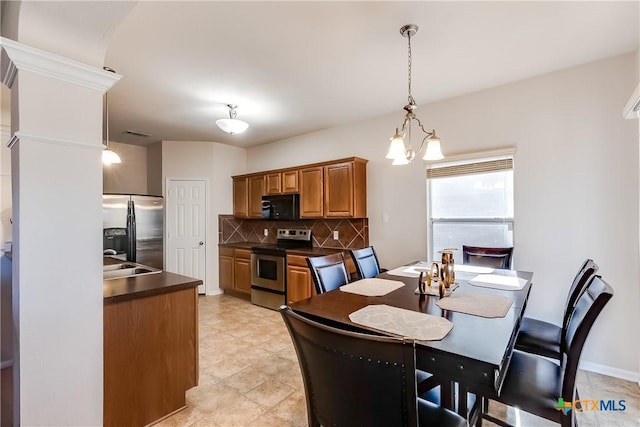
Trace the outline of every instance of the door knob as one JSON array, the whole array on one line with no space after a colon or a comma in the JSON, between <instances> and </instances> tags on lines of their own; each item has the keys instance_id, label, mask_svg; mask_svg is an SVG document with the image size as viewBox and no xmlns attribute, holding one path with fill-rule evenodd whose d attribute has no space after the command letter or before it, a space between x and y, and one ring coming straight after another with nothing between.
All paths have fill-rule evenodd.
<instances>
[{"instance_id":1,"label":"door knob","mask_svg":"<svg viewBox=\"0 0 640 427\"><path fill-rule=\"evenodd\" d=\"M205 244L204 243L203 241L199 241L199 245L201 246Z\"/></svg>"}]
</instances>

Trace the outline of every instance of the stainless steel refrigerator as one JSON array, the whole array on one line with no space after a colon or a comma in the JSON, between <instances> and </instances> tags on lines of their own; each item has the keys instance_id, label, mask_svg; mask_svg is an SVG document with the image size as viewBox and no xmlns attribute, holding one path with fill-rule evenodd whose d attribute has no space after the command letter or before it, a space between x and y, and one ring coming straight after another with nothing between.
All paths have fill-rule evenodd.
<instances>
[{"instance_id":1,"label":"stainless steel refrigerator","mask_svg":"<svg viewBox=\"0 0 640 427\"><path fill-rule=\"evenodd\" d=\"M164 269L163 246L164 229L163 225L164 211L164 201L162 197L154 196L117 194L103 194L103 247L105 255L115 253L115 257L126 260L157 268Z\"/></svg>"}]
</instances>

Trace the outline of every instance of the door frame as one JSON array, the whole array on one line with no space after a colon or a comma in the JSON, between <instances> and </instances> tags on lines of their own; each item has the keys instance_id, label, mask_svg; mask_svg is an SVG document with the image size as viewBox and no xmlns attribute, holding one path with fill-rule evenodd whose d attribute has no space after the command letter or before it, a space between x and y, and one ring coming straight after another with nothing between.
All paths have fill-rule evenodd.
<instances>
[{"instance_id":1,"label":"door frame","mask_svg":"<svg viewBox=\"0 0 640 427\"><path fill-rule=\"evenodd\" d=\"M200 181L204 183L205 199L205 278L203 279L204 291L204 295L207 295L208 288L207 283L209 283L212 267L210 263L210 253L209 249L210 233L211 227L209 215L210 210L209 183L209 178L204 177L165 176L163 192L165 201L164 220L164 224L168 224L168 206L169 202L168 191L171 182L176 181ZM168 246L168 242L169 238L168 227L165 226L164 235L165 242L164 249L164 259L165 265L169 265L168 260L169 255Z\"/></svg>"}]
</instances>

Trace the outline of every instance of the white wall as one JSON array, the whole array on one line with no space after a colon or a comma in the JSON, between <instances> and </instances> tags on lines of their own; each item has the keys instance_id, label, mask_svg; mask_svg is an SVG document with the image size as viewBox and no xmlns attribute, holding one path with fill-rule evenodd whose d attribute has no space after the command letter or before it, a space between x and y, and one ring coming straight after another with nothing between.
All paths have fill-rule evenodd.
<instances>
[{"instance_id":1,"label":"white wall","mask_svg":"<svg viewBox=\"0 0 640 427\"><path fill-rule=\"evenodd\" d=\"M109 148L120 156L122 163L118 164L103 165L103 193L148 194L147 175L147 149L143 147L109 141Z\"/></svg>"},{"instance_id":2,"label":"white wall","mask_svg":"<svg viewBox=\"0 0 640 427\"><path fill-rule=\"evenodd\" d=\"M218 278L218 214L232 212L232 175L244 173L246 169L246 150L212 142L192 142L162 141L162 167L163 195L166 195L165 183L167 178L184 179L208 179L208 197L206 259L206 293L210 295L219 293Z\"/></svg>"},{"instance_id":3,"label":"white wall","mask_svg":"<svg viewBox=\"0 0 640 427\"><path fill-rule=\"evenodd\" d=\"M630 339L629 329L640 323L638 306L639 296L638 125L622 119L620 112L636 82L636 54L630 54L605 60L421 107L416 112L427 127L436 129L443 142L443 153L449 155L512 146L516 148L515 167L515 262L518 269L534 271L534 285L526 315L556 322L560 320L567 290L581 262L589 256L599 264L601 275L615 288L615 295L596 325L585 348L583 360L588 368L627 378L638 378L640 347L637 337ZM420 159L405 167L391 167L385 157L389 139L403 117L400 104L397 113L342 127L329 129L249 149L247 161L249 172L357 155L368 159L368 209L371 244L375 246L383 264L391 268L406 262L426 258L426 197L425 166ZM389 215L389 224L382 224L382 214Z\"/></svg>"}]
</instances>

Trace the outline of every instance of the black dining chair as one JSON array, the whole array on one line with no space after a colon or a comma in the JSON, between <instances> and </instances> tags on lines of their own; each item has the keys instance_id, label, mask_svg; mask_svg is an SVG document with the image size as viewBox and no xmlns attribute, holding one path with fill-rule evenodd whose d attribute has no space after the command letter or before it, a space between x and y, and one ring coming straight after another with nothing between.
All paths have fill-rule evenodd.
<instances>
[{"instance_id":1,"label":"black dining chair","mask_svg":"<svg viewBox=\"0 0 640 427\"><path fill-rule=\"evenodd\" d=\"M563 318L561 325L557 325L552 323L528 317L524 317L521 323L520 329L516 339L515 348L518 350L551 358L560 361L562 350L566 345L564 340L568 323L573 313L577 300L584 291L591 278L597 272L598 267L593 260L587 259L583 263L575 277L569 290L565 304Z\"/></svg>"},{"instance_id":2,"label":"black dining chair","mask_svg":"<svg viewBox=\"0 0 640 427\"><path fill-rule=\"evenodd\" d=\"M318 257L307 257L307 263L310 269L312 278L318 295L338 288L343 285L347 284L349 280L343 254L343 252Z\"/></svg>"},{"instance_id":3,"label":"black dining chair","mask_svg":"<svg viewBox=\"0 0 640 427\"><path fill-rule=\"evenodd\" d=\"M369 246L361 249L355 249L349 250L349 253L354 262L358 279L370 278L374 277L387 270L381 268L375 251L373 247Z\"/></svg>"},{"instance_id":4,"label":"black dining chair","mask_svg":"<svg viewBox=\"0 0 640 427\"><path fill-rule=\"evenodd\" d=\"M339 329L313 321L294 312L288 306L281 306L280 311L292 339L298 358L304 382L309 426L427 426L460 427L467 425L463 418L452 412L416 396L415 345L413 340L364 334Z\"/></svg>"},{"instance_id":5,"label":"black dining chair","mask_svg":"<svg viewBox=\"0 0 640 427\"><path fill-rule=\"evenodd\" d=\"M483 247L463 245L463 264L495 268L498 269L511 269L513 249L513 247Z\"/></svg>"},{"instance_id":6,"label":"black dining chair","mask_svg":"<svg viewBox=\"0 0 640 427\"><path fill-rule=\"evenodd\" d=\"M598 276L593 275L584 292L579 298L567 327L565 337L567 345L562 351L562 357L559 364L544 357L515 350L513 355L500 393L475 390L477 396L482 399L480 419L476 425L481 425L482 418L505 427L509 425L504 422L488 414L489 400L494 400L555 422L564 427L575 426L575 409L563 411L556 408L561 399L566 403L571 404L577 396L576 377L582 349L591 329L602 310L613 295L613 289Z\"/></svg>"}]
</instances>

